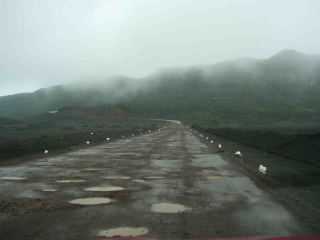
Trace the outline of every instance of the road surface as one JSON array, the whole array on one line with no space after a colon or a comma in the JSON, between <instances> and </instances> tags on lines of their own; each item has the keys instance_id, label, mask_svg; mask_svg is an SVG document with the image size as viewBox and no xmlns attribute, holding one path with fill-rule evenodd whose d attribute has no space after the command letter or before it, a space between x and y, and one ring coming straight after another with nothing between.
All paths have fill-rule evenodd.
<instances>
[{"instance_id":1,"label":"road surface","mask_svg":"<svg viewBox=\"0 0 320 240\"><path fill-rule=\"evenodd\" d=\"M62 239L74 240L91 239L104 239L100 237L112 233L108 230L121 227L130 227L142 229L143 239L206 239L218 237L265 236L283 236L300 234L304 231L291 214L254 183L242 170L232 163L236 159L224 159L222 154L216 153L215 144L208 145L189 129L178 123L172 122L159 131L90 147L56 156L49 156L19 165L0 168L0 239L15 239L49 239L55 240ZM69 203L74 200L78 201L83 198L100 198L112 200L108 203L99 205L81 205Z\"/></svg>"}]
</instances>

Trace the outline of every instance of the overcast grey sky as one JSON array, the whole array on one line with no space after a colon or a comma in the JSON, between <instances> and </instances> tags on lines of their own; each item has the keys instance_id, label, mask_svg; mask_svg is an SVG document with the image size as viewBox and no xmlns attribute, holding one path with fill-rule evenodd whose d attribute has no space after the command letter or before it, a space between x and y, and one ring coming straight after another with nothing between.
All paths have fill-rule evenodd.
<instances>
[{"instance_id":1,"label":"overcast grey sky","mask_svg":"<svg viewBox=\"0 0 320 240\"><path fill-rule=\"evenodd\" d=\"M119 74L138 77L149 74L160 68L214 63L219 61L243 57L267 57L283 49L294 49L308 53L320 53L320 0L170 0L0 0L0 95L33 90L42 87L86 79L101 78Z\"/></svg>"}]
</instances>

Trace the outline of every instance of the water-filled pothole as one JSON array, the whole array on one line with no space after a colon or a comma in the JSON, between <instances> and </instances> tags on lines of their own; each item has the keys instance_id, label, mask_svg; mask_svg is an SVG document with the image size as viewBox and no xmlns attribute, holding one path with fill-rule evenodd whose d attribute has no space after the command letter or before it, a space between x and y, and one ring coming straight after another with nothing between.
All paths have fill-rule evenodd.
<instances>
[{"instance_id":1,"label":"water-filled pothole","mask_svg":"<svg viewBox=\"0 0 320 240\"><path fill-rule=\"evenodd\" d=\"M147 184L147 181L142 179L133 179L132 182L144 184Z\"/></svg>"},{"instance_id":2,"label":"water-filled pothole","mask_svg":"<svg viewBox=\"0 0 320 240\"><path fill-rule=\"evenodd\" d=\"M146 178L144 179L153 180L157 180L164 179L164 177L162 176L148 176L143 178Z\"/></svg>"},{"instance_id":3,"label":"water-filled pothole","mask_svg":"<svg viewBox=\"0 0 320 240\"><path fill-rule=\"evenodd\" d=\"M10 181L22 181L27 179L24 177L20 177L8 176L6 177L2 177L0 178L1 180Z\"/></svg>"},{"instance_id":4,"label":"water-filled pothole","mask_svg":"<svg viewBox=\"0 0 320 240\"><path fill-rule=\"evenodd\" d=\"M89 172L91 171L93 172L96 171L100 171L104 169L98 168L85 168L81 170Z\"/></svg>"},{"instance_id":5,"label":"water-filled pothole","mask_svg":"<svg viewBox=\"0 0 320 240\"><path fill-rule=\"evenodd\" d=\"M76 199L69 201L69 203L77 205L87 205L85 206L94 205L108 204L112 202L113 202L113 200L109 198L101 197L91 197L89 198L82 198Z\"/></svg>"},{"instance_id":6,"label":"water-filled pothole","mask_svg":"<svg viewBox=\"0 0 320 240\"><path fill-rule=\"evenodd\" d=\"M115 228L106 230L102 230L98 232L97 237L113 238L118 237L136 237L144 235L148 233L149 232L147 228L143 227L118 227L120 228Z\"/></svg>"},{"instance_id":7,"label":"water-filled pothole","mask_svg":"<svg viewBox=\"0 0 320 240\"><path fill-rule=\"evenodd\" d=\"M112 180L128 180L132 178L128 176L114 175L112 176L107 176L103 177L103 179Z\"/></svg>"},{"instance_id":8,"label":"water-filled pothole","mask_svg":"<svg viewBox=\"0 0 320 240\"><path fill-rule=\"evenodd\" d=\"M193 210L192 209L192 208L185 206L181 204L173 203L159 203L157 204L153 204L151 208L152 213L153 212L160 213L179 213L189 211Z\"/></svg>"},{"instance_id":9,"label":"water-filled pothole","mask_svg":"<svg viewBox=\"0 0 320 240\"><path fill-rule=\"evenodd\" d=\"M46 188L41 190L44 192L56 192L57 190L58 189L50 188Z\"/></svg>"},{"instance_id":10,"label":"water-filled pothole","mask_svg":"<svg viewBox=\"0 0 320 240\"><path fill-rule=\"evenodd\" d=\"M86 182L86 180L80 179L65 179L61 180L58 180L55 182L60 183L82 183Z\"/></svg>"},{"instance_id":11,"label":"water-filled pothole","mask_svg":"<svg viewBox=\"0 0 320 240\"><path fill-rule=\"evenodd\" d=\"M118 186L97 186L93 187L85 188L85 191L104 192L112 192L121 191L125 190L125 188Z\"/></svg>"},{"instance_id":12,"label":"water-filled pothole","mask_svg":"<svg viewBox=\"0 0 320 240\"><path fill-rule=\"evenodd\" d=\"M219 180L223 178L222 176L216 175L211 175L213 176L208 176L206 177L208 181L209 180Z\"/></svg>"}]
</instances>

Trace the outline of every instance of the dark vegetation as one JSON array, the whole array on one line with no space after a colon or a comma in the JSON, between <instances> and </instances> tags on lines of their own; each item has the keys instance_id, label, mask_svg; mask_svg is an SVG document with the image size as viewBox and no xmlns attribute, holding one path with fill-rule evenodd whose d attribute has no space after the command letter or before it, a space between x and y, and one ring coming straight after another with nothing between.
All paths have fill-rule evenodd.
<instances>
[{"instance_id":1,"label":"dark vegetation","mask_svg":"<svg viewBox=\"0 0 320 240\"><path fill-rule=\"evenodd\" d=\"M45 149L48 149L51 153L56 151L70 149L70 147L81 145L85 146L87 140L94 144L106 141L106 137L110 137L113 140L125 136L140 134L145 132L150 129L154 129L159 127L161 123L140 118L138 118L119 106L110 108L102 107L91 108L77 107L68 107L60 109L56 114L46 113L29 118L22 121L6 119L0 119L1 122L0 129L1 134L0 139L0 161L5 163L10 159L33 154L42 154ZM90 135L92 131L95 135Z\"/></svg>"},{"instance_id":2,"label":"dark vegetation","mask_svg":"<svg viewBox=\"0 0 320 240\"><path fill-rule=\"evenodd\" d=\"M276 154L283 157L314 165L320 168L320 133L314 133L307 130L277 130L267 130L237 129L223 128L217 129L211 128L205 129L198 126L192 126L198 130L213 135L220 136L264 151L270 153Z\"/></svg>"}]
</instances>

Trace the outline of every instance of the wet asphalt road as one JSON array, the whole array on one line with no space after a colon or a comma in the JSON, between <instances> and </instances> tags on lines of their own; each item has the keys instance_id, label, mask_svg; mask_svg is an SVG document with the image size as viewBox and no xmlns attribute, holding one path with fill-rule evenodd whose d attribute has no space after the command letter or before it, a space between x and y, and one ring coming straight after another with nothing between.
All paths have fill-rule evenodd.
<instances>
[{"instance_id":1,"label":"wet asphalt road","mask_svg":"<svg viewBox=\"0 0 320 240\"><path fill-rule=\"evenodd\" d=\"M231 162L235 159L225 159L218 153L212 143L209 147L187 128L179 124L171 123L160 131L87 148L56 156L46 157L15 166L0 167L0 177L24 177L24 180L10 180L0 179L0 239L57 239L97 239L96 235L101 230L124 226L148 228L149 233L143 237L155 239L206 239L214 237L269 236L279 236L296 235L304 232L292 215L283 207L274 201L239 169ZM190 209L182 213L159 213L151 211L152 204L167 203L179 203ZM88 197L107 197L115 200L108 205L86 206L71 205L68 201ZM85 191L86 188L104 185L122 186L124 191L108 192L93 192ZM60 180L83 180L78 182L65 183ZM44 189L55 189L55 192L45 192ZM118 179L107 179L115 176L123 176Z\"/></svg>"}]
</instances>

